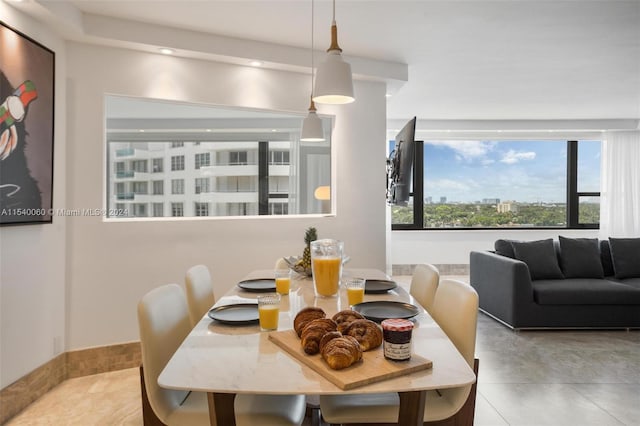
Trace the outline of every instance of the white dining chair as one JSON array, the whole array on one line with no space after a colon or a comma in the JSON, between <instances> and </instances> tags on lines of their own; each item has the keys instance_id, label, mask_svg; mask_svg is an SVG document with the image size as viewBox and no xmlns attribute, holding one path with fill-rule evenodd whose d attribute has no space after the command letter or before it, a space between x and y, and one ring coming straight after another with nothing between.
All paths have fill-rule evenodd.
<instances>
[{"instance_id":1,"label":"white dining chair","mask_svg":"<svg viewBox=\"0 0 640 426\"><path fill-rule=\"evenodd\" d=\"M444 279L440 282L433 302L431 315L453 343L472 369L475 365L474 358L477 322L478 296L474 289L461 281ZM378 394L331 395L320 397L321 412L325 421L331 424L360 424L397 423L398 417L399 398L397 393ZM447 419L459 412L467 404L474 405L475 397L468 403L472 385L427 392L424 417L425 423Z\"/></svg>"},{"instance_id":2,"label":"white dining chair","mask_svg":"<svg viewBox=\"0 0 640 426\"><path fill-rule=\"evenodd\" d=\"M204 265L195 265L187 270L185 278L185 283L186 295L190 318L192 326L195 326L209 309L214 305L215 301L214 293L209 269Z\"/></svg>"},{"instance_id":3,"label":"white dining chair","mask_svg":"<svg viewBox=\"0 0 640 426\"><path fill-rule=\"evenodd\" d=\"M145 391L151 408L159 421L169 426L189 426L210 425L209 411L206 393L164 389L159 386L157 381L161 371L190 331L191 327L184 292L177 284L169 284L157 288L146 294L138 304L138 317L142 354L142 364L143 396ZM237 426L266 425L301 425L305 414L305 398L301 395L252 395L242 394L235 397L234 407Z\"/></svg>"},{"instance_id":4,"label":"white dining chair","mask_svg":"<svg viewBox=\"0 0 640 426\"><path fill-rule=\"evenodd\" d=\"M419 264L415 266L412 277L410 287L410 293L427 312L431 313L431 310L440 278L438 269L434 266L430 264Z\"/></svg>"}]
</instances>

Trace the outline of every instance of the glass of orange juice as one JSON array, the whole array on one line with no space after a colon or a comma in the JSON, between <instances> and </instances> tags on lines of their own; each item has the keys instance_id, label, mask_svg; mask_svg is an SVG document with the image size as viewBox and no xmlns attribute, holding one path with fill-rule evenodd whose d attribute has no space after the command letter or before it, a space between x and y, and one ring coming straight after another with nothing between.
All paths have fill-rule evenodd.
<instances>
[{"instance_id":1,"label":"glass of orange juice","mask_svg":"<svg viewBox=\"0 0 640 426\"><path fill-rule=\"evenodd\" d=\"M364 298L365 282L366 282L364 278L349 277L344 280L343 281L346 289L348 300L349 305L352 306L363 302Z\"/></svg>"},{"instance_id":2,"label":"glass of orange juice","mask_svg":"<svg viewBox=\"0 0 640 426\"><path fill-rule=\"evenodd\" d=\"M279 317L279 308L281 297L278 293L271 293L258 296L258 305L260 329L263 331L268 331L277 330Z\"/></svg>"},{"instance_id":3,"label":"glass of orange juice","mask_svg":"<svg viewBox=\"0 0 640 426\"><path fill-rule=\"evenodd\" d=\"M275 274L276 292L281 295L288 295L290 291L291 273L290 269L275 269Z\"/></svg>"},{"instance_id":4,"label":"glass of orange juice","mask_svg":"<svg viewBox=\"0 0 640 426\"><path fill-rule=\"evenodd\" d=\"M322 239L320 240L312 241L310 245L311 253L313 282L314 282L315 295L321 297L335 297L338 293L342 270L342 263L344 248L344 242L331 239Z\"/></svg>"}]
</instances>

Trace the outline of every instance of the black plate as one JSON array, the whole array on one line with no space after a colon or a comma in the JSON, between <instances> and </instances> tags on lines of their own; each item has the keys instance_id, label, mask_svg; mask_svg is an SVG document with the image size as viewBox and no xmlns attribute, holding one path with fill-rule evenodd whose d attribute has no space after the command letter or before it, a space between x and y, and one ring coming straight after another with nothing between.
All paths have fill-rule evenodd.
<instances>
[{"instance_id":1,"label":"black plate","mask_svg":"<svg viewBox=\"0 0 640 426\"><path fill-rule=\"evenodd\" d=\"M225 324L241 325L257 323L259 321L258 304L234 304L232 305L226 305L217 307L212 309L208 312L208 316L212 319Z\"/></svg>"},{"instance_id":2,"label":"black plate","mask_svg":"<svg viewBox=\"0 0 640 426\"><path fill-rule=\"evenodd\" d=\"M238 286L244 290L251 292L275 292L276 288L275 279L256 279L254 280L248 280L239 282Z\"/></svg>"},{"instance_id":3,"label":"black plate","mask_svg":"<svg viewBox=\"0 0 640 426\"><path fill-rule=\"evenodd\" d=\"M365 282L365 294L376 294L385 293L397 287L397 283L393 281L385 280L379 280L367 279Z\"/></svg>"},{"instance_id":4,"label":"black plate","mask_svg":"<svg viewBox=\"0 0 640 426\"><path fill-rule=\"evenodd\" d=\"M407 319L415 316L421 311L415 306L407 303L391 301L373 301L371 302L364 302L353 306L352 309L362 314L366 318L376 322L380 322L385 319L394 318L398 318Z\"/></svg>"}]
</instances>

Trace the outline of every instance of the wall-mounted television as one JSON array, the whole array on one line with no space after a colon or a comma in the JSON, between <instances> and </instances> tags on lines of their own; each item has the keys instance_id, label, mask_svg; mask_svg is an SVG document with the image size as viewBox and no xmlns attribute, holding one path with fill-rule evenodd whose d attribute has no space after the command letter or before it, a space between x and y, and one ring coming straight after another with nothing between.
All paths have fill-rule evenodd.
<instances>
[{"instance_id":1,"label":"wall-mounted television","mask_svg":"<svg viewBox=\"0 0 640 426\"><path fill-rule=\"evenodd\" d=\"M387 203L391 205L407 206L410 195L415 151L415 135L416 117L414 117L398 133L395 138L395 145L387 161Z\"/></svg>"}]
</instances>

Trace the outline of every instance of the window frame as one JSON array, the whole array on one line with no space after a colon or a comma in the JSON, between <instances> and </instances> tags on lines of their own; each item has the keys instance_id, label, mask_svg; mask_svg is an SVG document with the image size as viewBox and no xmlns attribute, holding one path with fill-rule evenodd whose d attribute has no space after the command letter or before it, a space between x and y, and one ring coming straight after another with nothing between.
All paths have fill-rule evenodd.
<instances>
[{"instance_id":1,"label":"window frame","mask_svg":"<svg viewBox=\"0 0 640 426\"><path fill-rule=\"evenodd\" d=\"M579 203L580 197L600 197L600 192L578 192L578 140L567 140L567 166L566 171L567 175L566 210L566 226L562 227L459 227L424 228L424 141L415 141L415 155L414 159L412 189L409 196L413 198L413 223L391 224L391 231L401 230L438 231L461 231L484 230L534 230L557 229L599 229L599 224L593 224L579 223ZM416 199L422 200L422 203L415 203Z\"/></svg>"}]
</instances>

